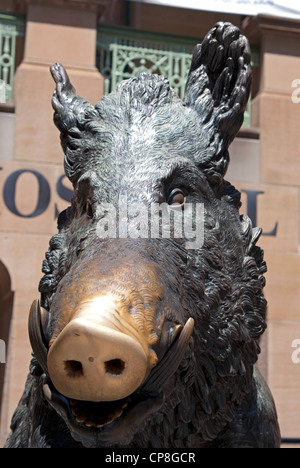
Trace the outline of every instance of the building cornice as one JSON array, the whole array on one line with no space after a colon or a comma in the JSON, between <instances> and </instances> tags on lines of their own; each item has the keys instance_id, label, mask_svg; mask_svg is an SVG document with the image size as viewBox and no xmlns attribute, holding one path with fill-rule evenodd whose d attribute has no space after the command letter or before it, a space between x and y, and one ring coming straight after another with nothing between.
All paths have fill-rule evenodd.
<instances>
[{"instance_id":1,"label":"building cornice","mask_svg":"<svg viewBox=\"0 0 300 468\"><path fill-rule=\"evenodd\" d=\"M10 6L9 11L13 13L20 14L26 14L29 4L35 4L45 6L51 6L61 8L75 9L79 10L90 11L100 15L103 13L109 2L109 0L10 0ZM0 0L0 10L5 11L7 10L7 1L3 2ZM5 4L6 8L1 7L1 3Z\"/></svg>"},{"instance_id":2,"label":"building cornice","mask_svg":"<svg viewBox=\"0 0 300 468\"><path fill-rule=\"evenodd\" d=\"M254 17L248 17L243 21L242 28L243 34L245 34L251 43L259 44L264 35L274 33L278 34L299 35L300 33L300 20L284 18L260 14Z\"/></svg>"}]
</instances>

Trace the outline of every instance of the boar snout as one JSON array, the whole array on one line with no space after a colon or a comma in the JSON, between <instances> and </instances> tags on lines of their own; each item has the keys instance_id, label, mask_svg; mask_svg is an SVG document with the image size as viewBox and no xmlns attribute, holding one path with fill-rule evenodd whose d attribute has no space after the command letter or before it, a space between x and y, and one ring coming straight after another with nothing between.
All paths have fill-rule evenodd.
<instances>
[{"instance_id":1,"label":"boar snout","mask_svg":"<svg viewBox=\"0 0 300 468\"><path fill-rule=\"evenodd\" d=\"M50 348L48 356L48 369L50 377L57 390L67 397L78 400L85 400L95 402L120 400L130 395L142 384L156 360L156 354L149 351L149 347L135 326L133 321L129 315L120 317L114 298L100 296L81 303L71 320L58 336Z\"/></svg>"}]
</instances>

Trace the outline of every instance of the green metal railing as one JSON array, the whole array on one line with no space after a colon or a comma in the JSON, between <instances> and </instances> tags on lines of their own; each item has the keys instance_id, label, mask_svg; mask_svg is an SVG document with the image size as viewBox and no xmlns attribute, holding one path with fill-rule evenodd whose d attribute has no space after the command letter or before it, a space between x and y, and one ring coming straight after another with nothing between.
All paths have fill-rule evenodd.
<instances>
[{"instance_id":1,"label":"green metal railing","mask_svg":"<svg viewBox=\"0 0 300 468\"><path fill-rule=\"evenodd\" d=\"M200 39L187 39L176 36L165 35L142 31L124 27L110 27L106 25L100 25L98 33L98 65L101 73L104 77L105 81L105 94L111 91L124 79L129 78L143 71L165 75L169 80L172 87L177 91L180 96L183 96L184 88L190 64L192 52L195 44Z\"/></svg>"},{"instance_id":2,"label":"green metal railing","mask_svg":"<svg viewBox=\"0 0 300 468\"><path fill-rule=\"evenodd\" d=\"M131 77L143 71L165 75L169 80L171 85L181 98L184 95L185 85L189 70L193 51L195 44L201 42L201 38L186 38L184 37L153 33L126 27L114 27L102 24L98 27L97 52L97 64L99 69L105 80L105 95L115 89L118 84L123 80ZM251 115L250 113L251 105L250 100L245 114L244 127L249 127L251 124ZM252 51L252 61L254 66L258 66L259 55L257 49Z\"/></svg>"},{"instance_id":3,"label":"green metal railing","mask_svg":"<svg viewBox=\"0 0 300 468\"><path fill-rule=\"evenodd\" d=\"M5 102L13 100L13 86L16 62L17 42L17 38L20 36L24 36L25 32L25 22L22 16L14 16L0 13L0 102Z\"/></svg>"}]
</instances>

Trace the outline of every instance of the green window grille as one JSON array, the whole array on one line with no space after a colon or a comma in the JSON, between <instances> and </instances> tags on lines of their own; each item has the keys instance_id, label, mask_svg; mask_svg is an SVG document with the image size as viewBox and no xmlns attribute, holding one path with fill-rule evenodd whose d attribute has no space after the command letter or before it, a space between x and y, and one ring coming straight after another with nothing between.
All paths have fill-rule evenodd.
<instances>
[{"instance_id":1,"label":"green window grille","mask_svg":"<svg viewBox=\"0 0 300 468\"><path fill-rule=\"evenodd\" d=\"M191 57L195 45L200 39L187 39L176 36L164 35L123 27L112 27L105 25L100 25L99 27L97 44L99 69L105 80L105 95L111 91L124 79L130 78L143 71L165 75L169 80L171 85L178 93L182 97L184 92L184 88L190 65Z\"/></svg>"},{"instance_id":2,"label":"green window grille","mask_svg":"<svg viewBox=\"0 0 300 468\"><path fill-rule=\"evenodd\" d=\"M17 47L17 38L24 35L25 23L24 18L5 14L0 14L0 102L12 101L13 97L13 86L16 63Z\"/></svg>"},{"instance_id":3,"label":"green window grille","mask_svg":"<svg viewBox=\"0 0 300 468\"><path fill-rule=\"evenodd\" d=\"M98 31L97 50L97 61L98 67L105 81L105 94L111 93L122 80L127 79L143 71L165 75L168 79L170 84L180 97L184 96L185 86L190 66L193 51L195 44L201 42L201 38L188 38L148 32L125 27L115 27L104 25L99 25ZM245 115L244 126L248 128L251 124L250 104L250 100ZM257 66L258 60L258 53L255 49L252 53L253 66Z\"/></svg>"}]
</instances>

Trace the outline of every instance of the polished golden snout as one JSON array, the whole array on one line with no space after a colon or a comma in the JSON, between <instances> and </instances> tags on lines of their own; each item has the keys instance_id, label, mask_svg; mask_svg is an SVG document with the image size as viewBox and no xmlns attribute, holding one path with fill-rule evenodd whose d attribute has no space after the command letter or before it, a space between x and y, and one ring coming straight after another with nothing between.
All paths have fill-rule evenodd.
<instances>
[{"instance_id":1,"label":"polished golden snout","mask_svg":"<svg viewBox=\"0 0 300 468\"><path fill-rule=\"evenodd\" d=\"M137 328L129 313L125 314L119 314L116 298L99 296L82 302L75 312L73 317L54 341L49 350L47 363L49 375L54 385L59 392L72 399L96 402L120 400L130 395L142 384L157 361L155 353L149 350L148 342Z\"/></svg>"}]
</instances>

